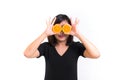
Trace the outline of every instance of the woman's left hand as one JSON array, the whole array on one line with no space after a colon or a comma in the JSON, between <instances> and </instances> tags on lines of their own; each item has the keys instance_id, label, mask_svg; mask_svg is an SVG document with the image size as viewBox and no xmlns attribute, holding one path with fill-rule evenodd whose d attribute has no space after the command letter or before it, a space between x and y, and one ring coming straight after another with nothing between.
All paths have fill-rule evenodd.
<instances>
[{"instance_id":1,"label":"woman's left hand","mask_svg":"<svg viewBox=\"0 0 120 80\"><path fill-rule=\"evenodd\" d=\"M76 36L79 32L78 28L77 27L77 26L79 22L80 21L76 18L74 22L71 18L71 26L72 26L70 34L74 36Z\"/></svg>"}]
</instances>

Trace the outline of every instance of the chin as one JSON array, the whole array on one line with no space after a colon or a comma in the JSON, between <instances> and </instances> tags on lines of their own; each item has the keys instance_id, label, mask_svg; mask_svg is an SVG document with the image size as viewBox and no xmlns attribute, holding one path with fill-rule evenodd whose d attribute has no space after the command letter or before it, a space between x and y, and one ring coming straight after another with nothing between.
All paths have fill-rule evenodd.
<instances>
[{"instance_id":1,"label":"chin","mask_svg":"<svg viewBox=\"0 0 120 80\"><path fill-rule=\"evenodd\" d=\"M68 39L56 39L60 42L64 42Z\"/></svg>"}]
</instances>

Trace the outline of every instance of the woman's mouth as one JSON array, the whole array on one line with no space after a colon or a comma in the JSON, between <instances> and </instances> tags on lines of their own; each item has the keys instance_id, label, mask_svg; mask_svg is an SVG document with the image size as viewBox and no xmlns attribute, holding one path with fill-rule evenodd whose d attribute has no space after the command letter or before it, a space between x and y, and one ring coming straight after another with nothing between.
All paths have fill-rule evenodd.
<instances>
[{"instance_id":1,"label":"woman's mouth","mask_svg":"<svg viewBox=\"0 0 120 80\"><path fill-rule=\"evenodd\" d=\"M65 34L61 34L57 36L60 38L66 37L66 35Z\"/></svg>"}]
</instances>

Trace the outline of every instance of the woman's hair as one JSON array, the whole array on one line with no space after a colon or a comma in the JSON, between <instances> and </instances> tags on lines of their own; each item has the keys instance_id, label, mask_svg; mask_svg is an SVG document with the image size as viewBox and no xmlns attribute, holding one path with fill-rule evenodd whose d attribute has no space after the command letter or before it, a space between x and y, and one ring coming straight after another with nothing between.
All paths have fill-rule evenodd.
<instances>
[{"instance_id":1,"label":"woman's hair","mask_svg":"<svg viewBox=\"0 0 120 80\"><path fill-rule=\"evenodd\" d=\"M54 25L57 24L61 23L63 21L67 21L69 25L70 24L71 26L71 21L69 17L67 15L63 14L60 14L56 16L56 21L55 19ZM48 36L48 41L51 45L55 46L57 44L57 40L54 35L50 35L52 36ZM68 45L73 42L73 36L71 35L69 35L68 39L67 37L67 41L66 45Z\"/></svg>"}]
</instances>

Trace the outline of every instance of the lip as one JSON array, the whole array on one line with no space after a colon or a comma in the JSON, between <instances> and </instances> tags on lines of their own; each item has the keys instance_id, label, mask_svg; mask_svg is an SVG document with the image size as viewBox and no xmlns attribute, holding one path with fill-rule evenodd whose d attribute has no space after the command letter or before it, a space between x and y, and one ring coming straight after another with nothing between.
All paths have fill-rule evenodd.
<instances>
[{"instance_id":1,"label":"lip","mask_svg":"<svg viewBox=\"0 0 120 80\"><path fill-rule=\"evenodd\" d=\"M66 35L65 34L61 34L57 36L60 38L66 37Z\"/></svg>"}]
</instances>

